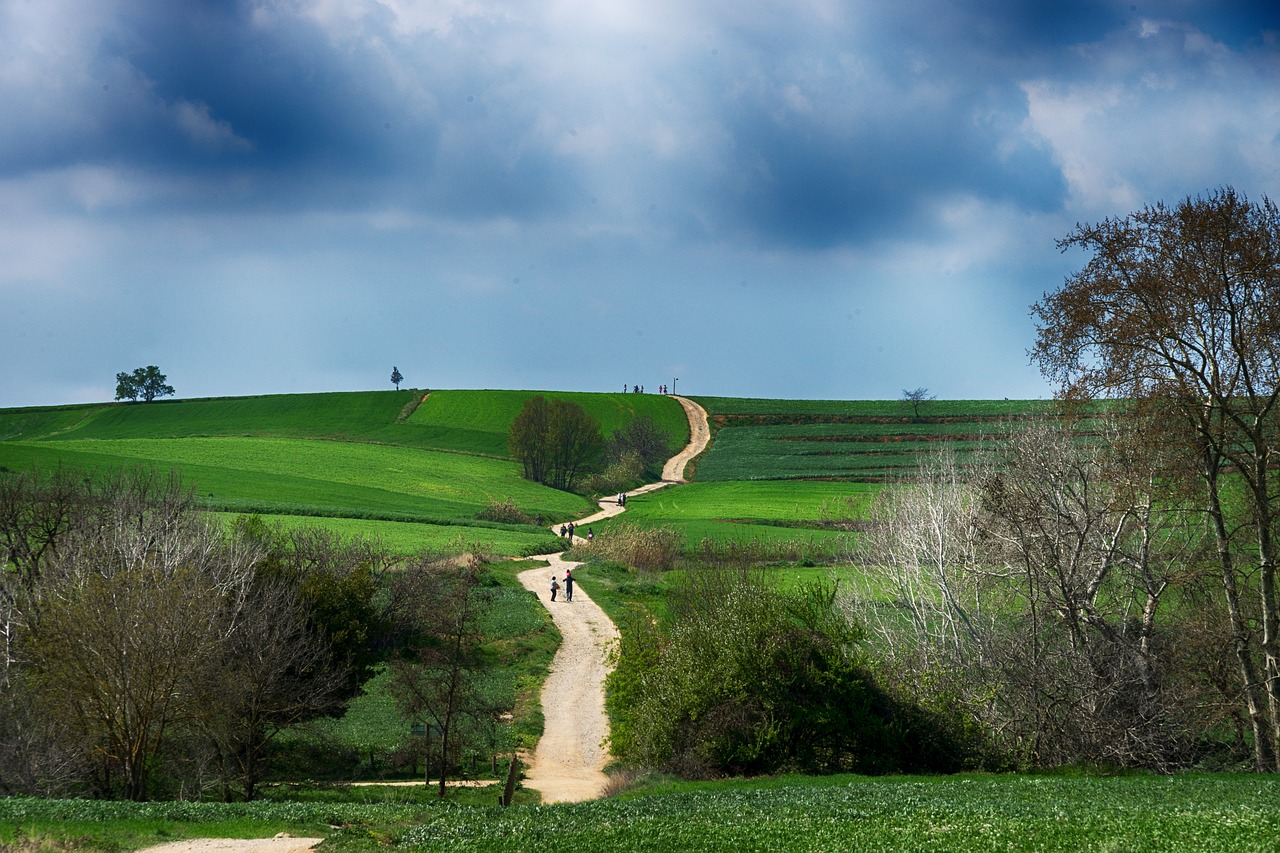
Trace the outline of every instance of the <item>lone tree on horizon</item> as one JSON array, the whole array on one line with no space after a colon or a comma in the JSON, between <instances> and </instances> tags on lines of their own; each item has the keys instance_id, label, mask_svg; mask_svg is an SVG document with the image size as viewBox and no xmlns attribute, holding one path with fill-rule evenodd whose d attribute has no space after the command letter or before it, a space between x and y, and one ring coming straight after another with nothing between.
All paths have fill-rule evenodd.
<instances>
[{"instance_id":1,"label":"lone tree on horizon","mask_svg":"<svg viewBox=\"0 0 1280 853\"><path fill-rule=\"evenodd\" d=\"M390 378L398 391L399 387L404 378L397 366L393 366L393 369Z\"/></svg>"},{"instance_id":2,"label":"lone tree on horizon","mask_svg":"<svg viewBox=\"0 0 1280 853\"><path fill-rule=\"evenodd\" d=\"M144 402L150 402L158 397L175 395L175 389L167 383L167 377L154 365L150 365L145 368L137 368L131 373L121 372L117 374L116 400L124 400L137 401L140 396Z\"/></svg>"},{"instance_id":3,"label":"lone tree on horizon","mask_svg":"<svg viewBox=\"0 0 1280 853\"><path fill-rule=\"evenodd\" d=\"M919 420L921 407L932 400L936 399L936 395L930 395L927 388L922 386L911 390L903 389L901 400L911 406L913 413L913 419Z\"/></svg>"}]
</instances>

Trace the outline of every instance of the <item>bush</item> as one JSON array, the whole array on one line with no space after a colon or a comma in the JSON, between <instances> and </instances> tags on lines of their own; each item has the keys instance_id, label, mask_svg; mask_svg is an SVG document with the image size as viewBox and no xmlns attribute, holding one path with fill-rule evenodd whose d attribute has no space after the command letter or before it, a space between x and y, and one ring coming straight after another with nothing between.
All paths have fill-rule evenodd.
<instances>
[{"instance_id":1,"label":"bush","mask_svg":"<svg viewBox=\"0 0 1280 853\"><path fill-rule=\"evenodd\" d=\"M673 622L665 632L649 621L632 620L624 631L611 691L617 694L613 708L626 707L615 730L613 750L622 760L691 777L772 772L789 768L811 773L852 772L950 771L958 768L955 753L933 729L929 714L896 701L876 684L861 653L862 630L837 610L834 588L817 583L781 594L759 568L694 571L671 598ZM917 745L927 740L930 748L922 753Z\"/></svg>"},{"instance_id":2,"label":"bush","mask_svg":"<svg viewBox=\"0 0 1280 853\"><path fill-rule=\"evenodd\" d=\"M592 475L588 481L587 490L594 494L609 494L630 489L643 481L645 470L643 460L634 452L627 452L617 459L609 463L602 472Z\"/></svg>"},{"instance_id":3,"label":"bush","mask_svg":"<svg viewBox=\"0 0 1280 853\"><path fill-rule=\"evenodd\" d=\"M491 500L489 506L481 510L476 517L481 520L504 523L519 524L534 524L535 520L517 507L512 499L508 497L502 502Z\"/></svg>"},{"instance_id":4,"label":"bush","mask_svg":"<svg viewBox=\"0 0 1280 853\"><path fill-rule=\"evenodd\" d=\"M575 550L583 549L590 558L620 563L645 571L652 571L670 569L684 552L685 545L683 536L678 531L665 527L643 528L624 522L613 525L598 535L587 546L575 545Z\"/></svg>"}]
</instances>

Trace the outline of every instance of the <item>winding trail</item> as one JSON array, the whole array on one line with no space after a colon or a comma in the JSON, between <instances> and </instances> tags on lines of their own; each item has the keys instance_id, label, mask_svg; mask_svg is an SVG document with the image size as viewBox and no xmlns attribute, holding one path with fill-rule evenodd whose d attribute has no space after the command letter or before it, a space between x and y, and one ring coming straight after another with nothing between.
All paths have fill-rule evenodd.
<instances>
[{"instance_id":1,"label":"winding trail","mask_svg":"<svg viewBox=\"0 0 1280 853\"><path fill-rule=\"evenodd\" d=\"M541 696L544 715L544 731L527 769L525 787L540 791L546 803L575 802L599 797L606 782L603 769L607 761L608 720L604 710L604 680L608 673L607 652L619 633L609 618L577 584L572 602L548 600L551 575L563 578L565 570L579 566L555 553L528 558L547 561L550 565L521 572L518 579L547 607L564 639L554 657ZM325 839L293 837L284 833L272 839L192 839L151 847L142 853L307 853ZM706 448L710 436L707 412L690 399L671 395L683 405L690 424L690 443L664 466L662 480L625 493L631 497L683 482L686 464ZM600 511L575 523L581 526L616 515L626 510L613 499L600 501Z\"/></svg>"},{"instance_id":2,"label":"winding trail","mask_svg":"<svg viewBox=\"0 0 1280 853\"><path fill-rule=\"evenodd\" d=\"M619 635L614 624L576 583L573 601L550 601L550 578L563 578L566 571L581 564L564 560L558 552L529 558L547 561L550 565L521 572L518 580L547 607L563 639L553 659L541 695L545 729L526 772L525 787L540 791L544 802L574 802L599 797L607 781L603 769L608 760L609 725L604 706L604 682L609 670L606 656ZM682 482L686 464L706 448L710 434L706 411L688 398L675 397L684 408L690 424L690 443L664 465L662 482L648 484L626 493L629 498ZM574 523L580 527L621 513L626 509L611 498L600 501L600 511Z\"/></svg>"}]
</instances>

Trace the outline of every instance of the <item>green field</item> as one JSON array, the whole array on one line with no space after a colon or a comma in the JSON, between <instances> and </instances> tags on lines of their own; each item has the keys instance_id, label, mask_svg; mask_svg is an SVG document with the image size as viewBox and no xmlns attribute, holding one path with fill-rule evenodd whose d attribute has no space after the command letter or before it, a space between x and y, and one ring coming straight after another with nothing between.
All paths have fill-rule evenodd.
<instances>
[{"instance_id":1,"label":"green field","mask_svg":"<svg viewBox=\"0 0 1280 853\"><path fill-rule=\"evenodd\" d=\"M148 404L109 404L0 410L0 470L52 469L63 466L99 472L134 463L178 471L208 509L228 513L254 513L297 525L299 518L326 518L334 529L378 539L395 548L439 548L461 540L501 555L544 551L551 541L542 527L484 522L476 517L492 503L509 501L531 518L541 516L546 524L574 519L591 512L591 503L582 497L529 482L522 477L520 465L508 457L507 438L511 423L533 391L388 391L159 401ZM547 393L580 404L611 434L633 416L646 415L668 431L676 448L688 441L688 424L678 402L658 395Z\"/></svg>"},{"instance_id":2,"label":"green field","mask_svg":"<svg viewBox=\"0 0 1280 853\"><path fill-rule=\"evenodd\" d=\"M122 851L193 836L268 837L282 831L328 838L323 848L337 853L393 849L409 851L584 851L611 850L680 851L977 850L1272 851L1280 834L1280 783L1274 778L1205 775L1162 777L1142 775L1111 778L1008 776L782 778L660 785L615 798L575 804L513 808L453 802L434 803L418 789L349 791L363 803L135 803L14 799L0 800L0 842L12 843L22 831L76 841L78 850Z\"/></svg>"},{"instance_id":3,"label":"green field","mask_svg":"<svg viewBox=\"0 0 1280 853\"><path fill-rule=\"evenodd\" d=\"M752 480L834 480L858 482L881 482L910 473L922 456L945 444L962 459L992 450L1010 425L1031 416L1051 412L1052 403L1044 401L928 401L920 405L918 413L903 401L851 401L767 400L744 398L698 397L698 401L709 412L714 436L712 447L697 463L697 480L705 482Z\"/></svg>"},{"instance_id":4,"label":"green field","mask_svg":"<svg viewBox=\"0 0 1280 853\"><path fill-rule=\"evenodd\" d=\"M598 529L605 532L611 524L632 523L644 526L664 526L680 531L692 549L705 539L721 542L813 542L819 551L831 552L848 539L848 533L818 524L831 518L837 507L843 512L849 499L854 507L862 508L879 487L863 483L803 481L796 482L772 481L697 482L666 488L628 499L626 513L600 524Z\"/></svg>"}]
</instances>

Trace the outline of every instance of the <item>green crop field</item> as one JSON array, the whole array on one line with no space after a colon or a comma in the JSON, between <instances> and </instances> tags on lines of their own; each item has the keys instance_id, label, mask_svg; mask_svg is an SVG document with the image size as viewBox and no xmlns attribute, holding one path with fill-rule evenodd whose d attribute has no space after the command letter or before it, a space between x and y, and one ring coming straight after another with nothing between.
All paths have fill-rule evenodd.
<instances>
[{"instance_id":1,"label":"green crop field","mask_svg":"<svg viewBox=\"0 0 1280 853\"><path fill-rule=\"evenodd\" d=\"M392 849L410 851L580 851L613 850L679 851L976 850L1272 851L1280 834L1280 781L1267 777L1193 775L1176 777L1130 776L1112 778L1011 776L781 778L663 785L600 801L535 807L483 805L493 794L455 796L475 804L434 803L423 789L370 789L357 802L151 803L17 799L0 800L0 843L12 844L22 833L66 840L78 850L122 851L193 836L268 837L282 831L327 838L323 849L343 853Z\"/></svg>"},{"instance_id":2,"label":"green crop field","mask_svg":"<svg viewBox=\"0 0 1280 853\"><path fill-rule=\"evenodd\" d=\"M715 441L697 464L697 480L708 482L747 480L829 480L880 482L906 475L917 467L922 456L945 445L963 459L991 450L1011 426L1031 416L1049 413L1053 404L1045 401L928 401L921 404L918 413L903 401L821 401L699 397L711 418Z\"/></svg>"},{"instance_id":3,"label":"green crop field","mask_svg":"<svg viewBox=\"0 0 1280 853\"><path fill-rule=\"evenodd\" d=\"M626 513L601 523L598 528L604 532L611 524L632 523L644 526L664 526L680 531L692 549L705 539L721 542L813 542L818 552L830 553L840 548L849 534L818 524L849 513L849 505L861 509L879 487L864 483L805 481L738 481L734 482L698 482L662 489L628 499Z\"/></svg>"}]
</instances>

